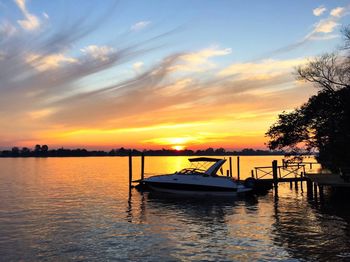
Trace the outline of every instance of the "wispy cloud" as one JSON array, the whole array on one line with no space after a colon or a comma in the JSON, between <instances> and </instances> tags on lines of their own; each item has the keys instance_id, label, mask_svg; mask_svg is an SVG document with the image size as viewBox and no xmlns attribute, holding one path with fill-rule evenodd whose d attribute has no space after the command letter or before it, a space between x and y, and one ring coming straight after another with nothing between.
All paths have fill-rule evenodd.
<instances>
[{"instance_id":1,"label":"wispy cloud","mask_svg":"<svg viewBox=\"0 0 350 262\"><path fill-rule=\"evenodd\" d=\"M328 33L333 32L335 28L340 24L335 21L336 20L329 19L325 19L320 21L316 24L315 23L314 29L312 33L312 34L321 33Z\"/></svg>"},{"instance_id":2,"label":"wispy cloud","mask_svg":"<svg viewBox=\"0 0 350 262\"><path fill-rule=\"evenodd\" d=\"M30 13L27 9L26 4L26 0L15 0L15 2L21 11L25 18L25 19L17 21L22 28L30 31L38 29L40 26L40 21L38 17Z\"/></svg>"},{"instance_id":3,"label":"wispy cloud","mask_svg":"<svg viewBox=\"0 0 350 262\"><path fill-rule=\"evenodd\" d=\"M298 58L300 59L278 60L268 59L260 61L255 62L239 63L233 64L222 70L219 73L220 76L226 76L230 75L235 77L237 79L270 79L278 75L281 75L287 73L292 73L295 67L302 64L306 63L308 61L304 58Z\"/></svg>"},{"instance_id":4,"label":"wispy cloud","mask_svg":"<svg viewBox=\"0 0 350 262\"><path fill-rule=\"evenodd\" d=\"M70 57L68 57L62 54L52 54L44 56L42 56L38 54L31 53L26 55L25 61L29 64L33 66L35 68L40 71L44 71L59 68L57 67L62 66L66 63L77 63L78 61L77 59Z\"/></svg>"},{"instance_id":5,"label":"wispy cloud","mask_svg":"<svg viewBox=\"0 0 350 262\"><path fill-rule=\"evenodd\" d=\"M101 46L94 45L90 45L86 47L81 49L82 52L90 56L95 59L102 61L108 61L110 54L114 53L114 49L111 47L105 45Z\"/></svg>"},{"instance_id":6,"label":"wispy cloud","mask_svg":"<svg viewBox=\"0 0 350 262\"><path fill-rule=\"evenodd\" d=\"M147 27L151 24L151 21L140 21L131 26L131 31L138 31L142 30Z\"/></svg>"},{"instance_id":7,"label":"wispy cloud","mask_svg":"<svg viewBox=\"0 0 350 262\"><path fill-rule=\"evenodd\" d=\"M99 45L93 44L77 48L77 43L96 28L95 24L86 24L84 19L78 19L57 30L48 32L46 28L35 33L36 37L27 37L34 32L23 34L11 33L21 28L15 23L0 24L1 39L0 44L0 134L3 145L45 143L55 144L61 146L78 144L85 146L87 140L95 141L98 145L109 144L123 145L124 141L143 142L147 144L174 141L179 137L190 143L204 142L213 143L226 139L233 140L238 138L231 134L250 134L247 130L263 133L275 115L281 108L293 108L305 100L308 94L300 91L304 88L296 83L290 72L293 66L303 62L303 59L275 60L266 60L248 63L236 63L221 69L216 59L232 54L232 49L213 46L190 52L174 53L144 67L141 55L151 50L152 41L130 44L129 34L108 45ZM133 62L132 67L139 72L127 78L121 79L114 74L124 62ZM96 76L103 78L107 70L110 81L102 81L92 89L87 89L82 82L87 79L92 79ZM175 134L161 135L165 130L170 130ZM129 63L126 68L131 72Z\"/></svg>"},{"instance_id":8,"label":"wispy cloud","mask_svg":"<svg viewBox=\"0 0 350 262\"><path fill-rule=\"evenodd\" d=\"M330 13L331 16L340 17L344 15L345 13L345 8L343 7L338 7L333 9L332 9Z\"/></svg>"},{"instance_id":9,"label":"wispy cloud","mask_svg":"<svg viewBox=\"0 0 350 262\"><path fill-rule=\"evenodd\" d=\"M45 19L49 19L49 15L45 12L43 12L43 15Z\"/></svg>"},{"instance_id":10,"label":"wispy cloud","mask_svg":"<svg viewBox=\"0 0 350 262\"><path fill-rule=\"evenodd\" d=\"M337 28L340 24L339 22L341 18L349 14L350 5L345 7L338 7L332 10L328 16L328 17L322 19L313 25L313 29L308 33L300 40L288 45L275 50L265 55L266 56L271 56L275 54L286 53L284 52L289 52L300 47L311 41L331 40L339 36L333 33Z\"/></svg>"},{"instance_id":11,"label":"wispy cloud","mask_svg":"<svg viewBox=\"0 0 350 262\"><path fill-rule=\"evenodd\" d=\"M313 14L316 16L321 16L327 9L322 5L314 9L313 10Z\"/></svg>"},{"instance_id":12,"label":"wispy cloud","mask_svg":"<svg viewBox=\"0 0 350 262\"><path fill-rule=\"evenodd\" d=\"M132 66L134 70L136 73L140 73L144 65L145 64L141 61L137 62L135 62Z\"/></svg>"},{"instance_id":13,"label":"wispy cloud","mask_svg":"<svg viewBox=\"0 0 350 262\"><path fill-rule=\"evenodd\" d=\"M211 46L211 47L200 50L196 52L187 53L180 56L177 64L173 66L173 70L179 71L196 72L202 72L216 67L216 65L211 59L215 57L224 56L228 55L232 53L232 48L227 48L221 49L217 46Z\"/></svg>"},{"instance_id":14,"label":"wispy cloud","mask_svg":"<svg viewBox=\"0 0 350 262\"><path fill-rule=\"evenodd\" d=\"M319 40L321 36L324 36L326 40L328 38L327 34L332 33L336 29L339 24L338 22L342 17L346 15L346 12L350 9L350 5L345 7L338 7L331 10L329 16L321 20L313 25L313 30L308 34L304 37L303 41L306 41L310 39L317 39Z\"/></svg>"}]
</instances>

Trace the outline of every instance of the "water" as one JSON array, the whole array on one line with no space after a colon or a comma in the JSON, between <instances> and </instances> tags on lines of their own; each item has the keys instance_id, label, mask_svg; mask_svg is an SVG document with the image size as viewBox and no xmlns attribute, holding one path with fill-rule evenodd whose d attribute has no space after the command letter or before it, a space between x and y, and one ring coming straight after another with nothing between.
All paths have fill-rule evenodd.
<instances>
[{"instance_id":1,"label":"water","mask_svg":"<svg viewBox=\"0 0 350 262\"><path fill-rule=\"evenodd\" d=\"M56 158L0 159L0 261L104 261L113 260L150 261L186 261L190 260L223 261L350 261L350 204L332 200L330 195L326 194L324 203L309 200L304 192L289 189L289 185L280 186L278 202L271 192L264 196L232 199L190 199L139 193L133 190L129 199L128 191L127 158L117 157L105 158ZM187 164L187 157L147 157L146 162L146 173L170 172L179 169ZM247 177L254 165L271 165L271 161L281 157L262 157L241 157L241 177ZM140 159L134 160L134 175L136 179L139 173Z\"/></svg>"}]
</instances>

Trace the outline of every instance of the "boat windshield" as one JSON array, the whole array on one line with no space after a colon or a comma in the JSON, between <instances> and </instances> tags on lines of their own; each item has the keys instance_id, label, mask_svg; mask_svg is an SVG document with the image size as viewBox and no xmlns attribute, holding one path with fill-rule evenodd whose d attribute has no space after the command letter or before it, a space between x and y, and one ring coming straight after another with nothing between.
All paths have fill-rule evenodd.
<instances>
[{"instance_id":1,"label":"boat windshield","mask_svg":"<svg viewBox=\"0 0 350 262\"><path fill-rule=\"evenodd\" d=\"M204 157L201 157L197 158L193 158L188 160L191 162L191 166L180 171L179 174L198 174L205 175L216 176L216 173L226 161L225 159L220 159Z\"/></svg>"},{"instance_id":2,"label":"boat windshield","mask_svg":"<svg viewBox=\"0 0 350 262\"><path fill-rule=\"evenodd\" d=\"M201 175L205 174L205 172L206 170L195 168L186 168L182 169L182 170L178 172L178 174L191 175Z\"/></svg>"}]
</instances>

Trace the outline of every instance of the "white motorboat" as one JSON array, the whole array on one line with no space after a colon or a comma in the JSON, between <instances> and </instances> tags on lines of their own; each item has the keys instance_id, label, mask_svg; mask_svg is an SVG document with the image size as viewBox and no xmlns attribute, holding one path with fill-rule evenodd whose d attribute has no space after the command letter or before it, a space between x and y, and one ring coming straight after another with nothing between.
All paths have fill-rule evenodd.
<instances>
[{"instance_id":1,"label":"white motorboat","mask_svg":"<svg viewBox=\"0 0 350 262\"><path fill-rule=\"evenodd\" d=\"M217 173L225 162L225 159L221 159L205 157L190 158L191 167L171 174L153 176L145 179L140 182L141 186L146 187L152 190L160 192L181 194L196 195L207 195L230 196L241 194L251 191L253 186L248 183L243 184L230 177L219 175Z\"/></svg>"}]
</instances>

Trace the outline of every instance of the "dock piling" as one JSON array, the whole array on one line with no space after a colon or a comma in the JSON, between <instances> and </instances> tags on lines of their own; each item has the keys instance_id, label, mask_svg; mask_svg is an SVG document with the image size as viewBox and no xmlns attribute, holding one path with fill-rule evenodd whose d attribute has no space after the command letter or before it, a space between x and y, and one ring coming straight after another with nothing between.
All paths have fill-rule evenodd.
<instances>
[{"instance_id":1,"label":"dock piling","mask_svg":"<svg viewBox=\"0 0 350 262\"><path fill-rule=\"evenodd\" d=\"M318 184L314 183L314 196L316 200L318 196L317 195L317 185Z\"/></svg>"},{"instance_id":2,"label":"dock piling","mask_svg":"<svg viewBox=\"0 0 350 262\"><path fill-rule=\"evenodd\" d=\"M324 198L324 193L323 186L321 185L319 185L319 190L320 200L323 200Z\"/></svg>"},{"instance_id":3,"label":"dock piling","mask_svg":"<svg viewBox=\"0 0 350 262\"><path fill-rule=\"evenodd\" d=\"M301 177L300 186L302 193L303 191L303 181L305 181L304 178L305 180L304 176L304 172L301 172L300 178Z\"/></svg>"},{"instance_id":4,"label":"dock piling","mask_svg":"<svg viewBox=\"0 0 350 262\"><path fill-rule=\"evenodd\" d=\"M241 157L237 156L237 179L239 182L240 178L240 158Z\"/></svg>"},{"instance_id":5,"label":"dock piling","mask_svg":"<svg viewBox=\"0 0 350 262\"><path fill-rule=\"evenodd\" d=\"M232 168L232 157L229 157L229 163L230 173L230 177L234 176L233 175Z\"/></svg>"},{"instance_id":6,"label":"dock piling","mask_svg":"<svg viewBox=\"0 0 350 262\"><path fill-rule=\"evenodd\" d=\"M273 160L272 163L273 180L273 181L275 193L277 196L278 190L278 171L277 160Z\"/></svg>"},{"instance_id":7,"label":"dock piling","mask_svg":"<svg viewBox=\"0 0 350 262\"><path fill-rule=\"evenodd\" d=\"M141 158L141 180L144 180L144 157L145 159L144 153L142 153Z\"/></svg>"},{"instance_id":8,"label":"dock piling","mask_svg":"<svg viewBox=\"0 0 350 262\"><path fill-rule=\"evenodd\" d=\"M129 155L129 189L133 188L132 187L132 153L130 150Z\"/></svg>"},{"instance_id":9,"label":"dock piling","mask_svg":"<svg viewBox=\"0 0 350 262\"><path fill-rule=\"evenodd\" d=\"M312 183L311 179L308 178L306 181L307 185L307 192L308 196L312 197L313 193Z\"/></svg>"},{"instance_id":10,"label":"dock piling","mask_svg":"<svg viewBox=\"0 0 350 262\"><path fill-rule=\"evenodd\" d=\"M298 182L296 174L295 177L295 189L298 190Z\"/></svg>"}]
</instances>

